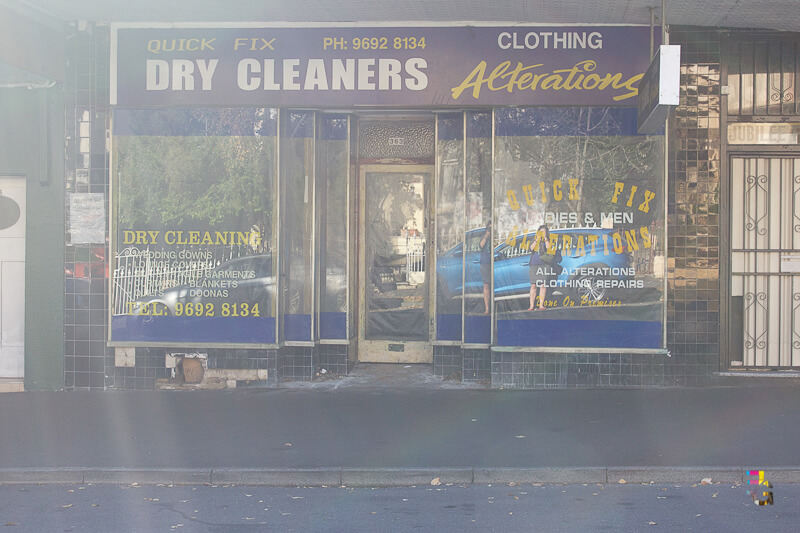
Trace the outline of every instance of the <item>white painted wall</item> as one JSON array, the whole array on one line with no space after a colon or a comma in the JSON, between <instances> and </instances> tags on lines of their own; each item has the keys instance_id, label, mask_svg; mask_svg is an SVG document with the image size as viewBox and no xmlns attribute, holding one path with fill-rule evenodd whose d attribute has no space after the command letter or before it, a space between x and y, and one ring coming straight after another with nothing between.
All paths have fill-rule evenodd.
<instances>
[{"instance_id":1,"label":"white painted wall","mask_svg":"<svg viewBox=\"0 0 800 533\"><path fill-rule=\"evenodd\" d=\"M0 177L0 196L13 200L20 208L20 218L11 226L0 230L0 378L24 378L24 333L25 297L25 184L25 179L21 177ZM9 203L4 202L7 209Z\"/></svg>"}]
</instances>

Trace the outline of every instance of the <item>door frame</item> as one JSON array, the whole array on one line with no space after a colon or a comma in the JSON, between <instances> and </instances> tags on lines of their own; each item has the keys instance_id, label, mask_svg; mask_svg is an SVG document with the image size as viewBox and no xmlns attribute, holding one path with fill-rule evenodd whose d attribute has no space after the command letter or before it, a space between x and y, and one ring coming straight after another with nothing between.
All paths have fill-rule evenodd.
<instances>
[{"instance_id":1,"label":"door frame","mask_svg":"<svg viewBox=\"0 0 800 533\"><path fill-rule=\"evenodd\" d=\"M25 315L26 303L25 299L26 277L27 217L27 198L28 184L25 176L16 174L0 174L0 190L16 189L21 191L20 217L9 229L21 226L16 232L21 231L21 235L11 235L7 237L17 242L0 250L0 265L2 265L4 256L8 264L21 263L22 267L22 281L21 285L22 297L16 307L20 312L17 318L21 321L20 326L22 335L21 344L13 343L6 344L6 357L13 357L10 362L6 360L4 368L11 373L7 375L0 375L1 379L20 380L24 379L25 369L25 342L26 330ZM2 331L0 331L0 347L3 343ZM3 273L0 271L0 283L3 283ZM5 326L0 322L0 328ZM16 365L16 372L12 369Z\"/></svg>"},{"instance_id":2,"label":"door frame","mask_svg":"<svg viewBox=\"0 0 800 533\"><path fill-rule=\"evenodd\" d=\"M722 331L720 338L721 352L720 371L730 371L797 370L798 366L769 365L767 360L764 364L746 365L734 357L742 347L737 336L741 330L742 324L736 322L737 318L734 307L733 284L734 271L733 219L742 215L733 203L734 159L751 160L759 159L768 160L799 159L800 153L795 148L782 150L772 145L755 146L749 145L728 145L723 159L725 167L723 173L721 197L720 260L721 319L720 324ZM789 274L773 273L772 275L793 277ZM780 361L780 351L777 357Z\"/></svg>"},{"instance_id":3,"label":"door frame","mask_svg":"<svg viewBox=\"0 0 800 533\"><path fill-rule=\"evenodd\" d=\"M434 233L432 225L433 218L432 214L433 202L431 196L436 165L404 164L367 164L359 166L358 177L358 241L357 252L359 285L358 292L358 361L376 363L433 363L433 346L431 341L435 333L433 326L431 304L434 300L434 285L431 281L431 251L435 248L430 238ZM366 247L366 178L368 173L417 173L429 175L423 186L425 193L425 225L428 236L425 254L427 302L427 317L429 332L429 341L381 340L369 340L365 339L367 314L366 295L367 282Z\"/></svg>"}]
</instances>

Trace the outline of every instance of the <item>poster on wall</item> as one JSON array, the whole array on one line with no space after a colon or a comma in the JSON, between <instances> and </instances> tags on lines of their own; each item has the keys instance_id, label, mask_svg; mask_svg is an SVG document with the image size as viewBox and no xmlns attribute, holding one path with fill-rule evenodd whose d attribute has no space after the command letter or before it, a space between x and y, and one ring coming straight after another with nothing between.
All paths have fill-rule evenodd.
<instances>
[{"instance_id":1,"label":"poster on wall","mask_svg":"<svg viewBox=\"0 0 800 533\"><path fill-rule=\"evenodd\" d=\"M358 105L435 106L580 105L635 106L638 83L649 66L650 28L646 26L535 26L531 25L463 26L301 26L169 24L113 24L112 29L111 104L121 106L232 105L337 107Z\"/></svg>"},{"instance_id":2,"label":"poster on wall","mask_svg":"<svg viewBox=\"0 0 800 533\"><path fill-rule=\"evenodd\" d=\"M111 278L111 342L214 344L274 344L277 286L274 228L274 174L277 113L274 109L228 109L115 110L113 118L112 217L113 272Z\"/></svg>"},{"instance_id":3,"label":"poster on wall","mask_svg":"<svg viewBox=\"0 0 800 533\"><path fill-rule=\"evenodd\" d=\"M71 244L101 244L105 242L106 231L105 198L104 193L70 193L69 198L69 235Z\"/></svg>"}]
</instances>

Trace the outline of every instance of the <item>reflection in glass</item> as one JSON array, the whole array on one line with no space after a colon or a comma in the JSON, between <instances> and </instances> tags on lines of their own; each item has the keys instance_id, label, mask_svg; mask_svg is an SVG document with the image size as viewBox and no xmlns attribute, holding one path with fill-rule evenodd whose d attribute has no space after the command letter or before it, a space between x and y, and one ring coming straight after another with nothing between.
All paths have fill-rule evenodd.
<instances>
[{"instance_id":1,"label":"reflection in glass","mask_svg":"<svg viewBox=\"0 0 800 533\"><path fill-rule=\"evenodd\" d=\"M602 108L539 109L497 109L494 208L499 244L494 251L494 296L497 303L499 345L578 346L659 348L663 311L663 269L654 268L655 263L663 264L663 136L636 136L634 110ZM546 287L546 299L530 306L531 283ZM543 224L549 228L549 247L539 246L537 231Z\"/></svg>"},{"instance_id":2,"label":"reflection in glass","mask_svg":"<svg viewBox=\"0 0 800 533\"><path fill-rule=\"evenodd\" d=\"M367 282L366 293L367 317L365 337L369 340L381 339L404 340L429 340L429 330L427 316L427 281L425 195L426 174L367 172L366 177L366 276Z\"/></svg>"},{"instance_id":3,"label":"reflection in glass","mask_svg":"<svg viewBox=\"0 0 800 533\"><path fill-rule=\"evenodd\" d=\"M347 313L349 305L347 285L348 273L348 243L347 234L349 209L347 209L349 157L349 120L348 116L324 115L321 120L319 143L319 156L318 174L322 196L320 204L321 218L324 222L320 227L320 266L321 270L320 285L320 338L329 339L347 339Z\"/></svg>"},{"instance_id":4,"label":"reflection in glass","mask_svg":"<svg viewBox=\"0 0 800 533\"><path fill-rule=\"evenodd\" d=\"M277 111L273 109L174 109L166 110L116 110L114 114L113 146L114 152L113 244L115 248L112 288L112 339L170 342L275 342L274 319L264 323L263 318L276 316L277 291L275 277L275 184Z\"/></svg>"},{"instance_id":5,"label":"reflection in glass","mask_svg":"<svg viewBox=\"0 0 800 533\"><path fill-rule=\"evenodd\" d=\"M282 258L283 286L284 340L301 341L312 340L313 276L314 192L314 112L290 111L284 114L283 133L281 148L281 175L283 208L283 225Z\"/></svg>"},{"instance_id":6,"label":"reflection in glass","mask_svg":"<svg viewBox=\"0 0 800 533\"><path fill-rule=\"evenodd\" d=\"M436 192L437 196L436 206L437 284L436 288L437 340L461 341L461 301L448 286L448 279L457 279L459 287L463 271L462 257L457 250L462 241L464 232L463 125L463 114L438 115L437 135L438 139L437 158L438 171Z\"/></svg>"},{"instance_id":7,"label":"reflection in glass","mask_svg":"<svg viewBox=\"0 0 800 533\"><path fill-rule=\"evenodd\" d=\"M464 281L467 294L473 296L464 299L465 324L463 337L464 342L486 344L491 341L491 322L487 316L493 307L492 252L497 244L497 232L493 230L492 217L492 144L491 113L479 113L467 112L466 117L467 145L466 172L466 187L465 234Z\"/></svg>"}]
</instances>

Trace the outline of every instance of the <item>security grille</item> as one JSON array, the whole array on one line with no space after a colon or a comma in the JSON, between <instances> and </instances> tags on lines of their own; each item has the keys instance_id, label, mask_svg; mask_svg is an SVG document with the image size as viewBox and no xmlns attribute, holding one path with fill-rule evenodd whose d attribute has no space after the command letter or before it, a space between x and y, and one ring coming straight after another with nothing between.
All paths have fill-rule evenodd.
<instances>
[{"instance_id":1,"label":"security grille","mask_svg":"<svg viewBox=\"0 0 800 533\"><path fill-rule=\"evenodd\" d=\"M732 262L731 349L731 365L758 368L800 368L800 206L800 158L755 158L733 157L731 161L731 198L732 202L731 231Z\"/></svg>"}]
</instances>

